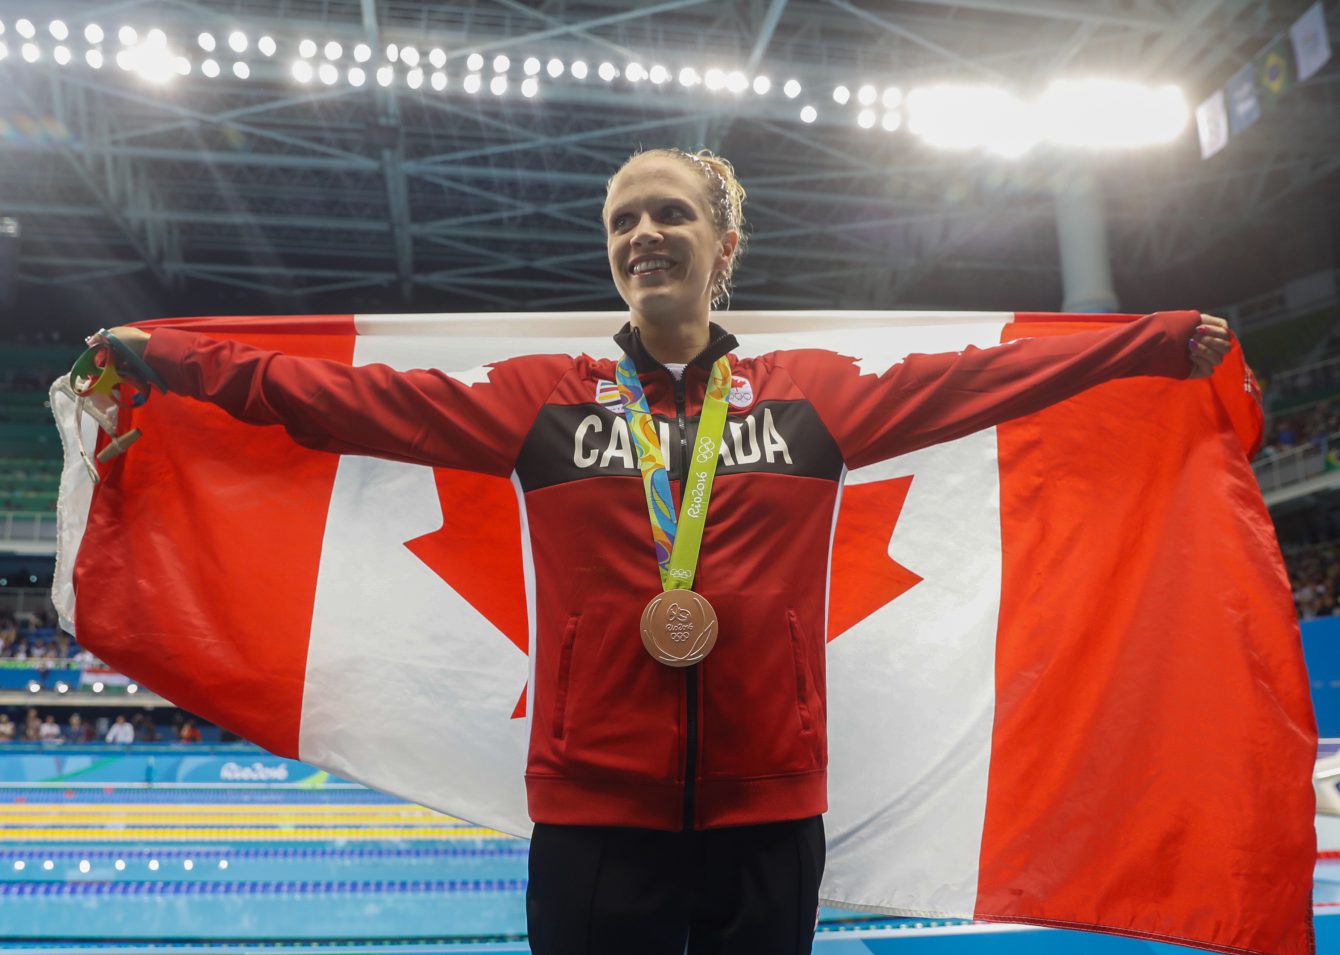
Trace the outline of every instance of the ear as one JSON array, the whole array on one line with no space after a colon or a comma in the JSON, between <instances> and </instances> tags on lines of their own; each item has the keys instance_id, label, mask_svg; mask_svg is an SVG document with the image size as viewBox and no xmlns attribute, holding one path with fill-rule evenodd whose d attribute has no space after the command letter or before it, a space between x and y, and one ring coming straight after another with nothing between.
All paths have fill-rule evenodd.
<instances>
[{"instance_id":1,"label":"ear","mask_svg":"<svg viewBox=\"0 0 1340 955\"><path fill-rule=\"evenodd\" d=\"M718 269L723 272L730 268L736 250L738 246L740 236L738 230L730 229L725 232L721 238L721 252L718 263Z\"/></svg>"}]
</instances>

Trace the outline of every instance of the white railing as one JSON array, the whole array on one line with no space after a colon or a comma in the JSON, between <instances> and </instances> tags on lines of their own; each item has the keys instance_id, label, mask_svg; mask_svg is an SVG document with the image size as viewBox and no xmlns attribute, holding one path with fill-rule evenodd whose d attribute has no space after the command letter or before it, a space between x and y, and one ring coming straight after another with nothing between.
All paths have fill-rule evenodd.
<instances>
[{"instance_id":1,"label":"white railing","mask_svg":"<svg viewBox=\"0 0 1340 955\"><path fill-rule=\"evenodd\" d=\"M1312 442L1261 458L1253 462L1253 467L1263 492L1277 490L1322 473L1326 470L1325 459L1330 448L1340 447L1340 432L1332 435L1318 445Z\"/></svg>"},{"instance_id":2,"label":"white railing","mask_svg":"<svg viewBox=\"0 0 1340 955\"><path fill-rule=\"evenodd\" d=\"M1268 379L1268 398L1271 403L1278 401L1285 402L1293 395L1306 397L1311 393L1326 388L1334 389L1340 385L1340 355L1332 357L1309 365L1290 369L1276 374Z\"/></svg>"},{"instance_id":3,"label":"white railing","mask_svg":"<svg viewBox=\"0 0 1340 955\"><path fill-rule=\"evenodd\" d=\"M0 547L21 547L43 553L54 553L57 537L57 521L55 512L0 511Z\"/></svg>"}]
</instances>

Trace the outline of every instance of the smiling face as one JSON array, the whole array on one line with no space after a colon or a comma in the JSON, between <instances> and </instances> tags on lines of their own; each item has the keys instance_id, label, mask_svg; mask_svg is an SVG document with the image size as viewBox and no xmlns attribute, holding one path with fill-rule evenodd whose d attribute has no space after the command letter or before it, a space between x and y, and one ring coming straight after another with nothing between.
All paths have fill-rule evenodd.
<instances>
[{"instance_id":1,"label":"smiling face","mask_svg":"<svg viewBox=\"0 0 1340 955\"><path fill-rule=\"evenodd\" d=\"M616 288L630 309L634 324L699 323L706 325L717 275L727 271L739 237L735 230L720 232L713 218L705 176L688 161L661 152L636 156L613 179L604 208L608 258Z\"/></svg>"}]
</instances>

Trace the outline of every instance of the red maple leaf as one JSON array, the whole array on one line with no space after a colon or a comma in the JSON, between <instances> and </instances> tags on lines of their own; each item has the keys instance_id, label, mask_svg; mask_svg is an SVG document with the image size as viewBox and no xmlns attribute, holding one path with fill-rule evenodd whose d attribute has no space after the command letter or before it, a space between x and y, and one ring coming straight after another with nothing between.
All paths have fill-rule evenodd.
<instances>
[{"instance_id":1,"label":"red maple leaf","mask_svg":"<svg viewBox=\"0 0 1340 955\"><path fill-rule=\"evenodd\" d=\"M513 485L506 479L459 470L437 469L434 473L439 498L450 517L441 528L406 542L405 546L524 653L528 653L528 632L520 537L520 518ZM888 545L912 480L911 476L845 487L834 539L828 627L830 642L923 579L888 557ZM511 717L524 718L526 693L524 686ZM470 508L453 508L448 502L470 500Z\"/></svg>"}]
</instances>

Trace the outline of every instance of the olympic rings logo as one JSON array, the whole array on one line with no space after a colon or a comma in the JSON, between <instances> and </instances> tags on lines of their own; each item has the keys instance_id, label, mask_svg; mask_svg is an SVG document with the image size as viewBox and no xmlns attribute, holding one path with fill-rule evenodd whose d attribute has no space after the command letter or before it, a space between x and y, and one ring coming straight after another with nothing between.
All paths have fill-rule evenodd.
<instances>
[{"instance_id":1,"label":"olympic rings logo","mask_svg":"<svg viewBox=\"0 0 1340 955\"><path fill-rule=\"evenodd\" d=\"M700 464L704 464L710 461L716 452L716 443L710 438L705 437L701 439L699 450L695 456L695 461Z\"/></svg>"}]
</instances>

